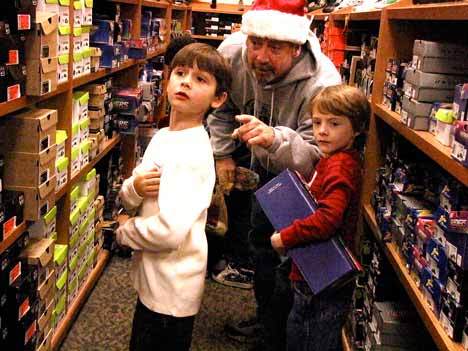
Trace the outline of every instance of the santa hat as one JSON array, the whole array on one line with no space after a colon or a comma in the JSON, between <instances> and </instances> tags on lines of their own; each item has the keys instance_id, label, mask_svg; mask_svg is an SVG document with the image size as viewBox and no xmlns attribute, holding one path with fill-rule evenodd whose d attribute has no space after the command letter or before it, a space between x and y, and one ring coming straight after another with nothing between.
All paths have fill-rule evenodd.
<instances>
[{"instance_id":1,"label":"santa hat","mask_svg":"<svg viewBox=\"0 0 468 351\"><path fill-rule=\"evenodd\" d=\"M302 44L306 42L308 32L310 26L310 22L305 15L305 4L304 0L256 0L249 11L244 14L242 18L242 24L241 29L244 34L249 35L277 40L291 42L297 44Z\"/></svg>"}]
</instances>

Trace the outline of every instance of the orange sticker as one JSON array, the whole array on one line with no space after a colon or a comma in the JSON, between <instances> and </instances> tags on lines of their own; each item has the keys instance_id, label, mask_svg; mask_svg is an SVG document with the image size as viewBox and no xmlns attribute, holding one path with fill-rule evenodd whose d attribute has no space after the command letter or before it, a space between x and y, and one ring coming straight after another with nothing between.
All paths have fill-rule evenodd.
<instances>
[{"instance_id":1,"label":"orange sticker","mask_svg":"<svg viewBox=\"0 0 468 351\"><path fill-rule=\"evenodd\" d=\"M24 14L19 14L17 15L18 25L18 30L30 30L31 28L31 19L30 15Z\"/></svg>"},{"instance_id":2,"label":"orange sticker","mask_svg":"<svg viewBox=\"0 0 468 351\"><path fill-rule=\"evenodd\" d=\"M19 263L10 271L9 278L9 285L11 286L14 281L21 275L21 262L17 262Z\"/></svg>"},{"instance_id":3,"label":"orange sticker","mask_svg":"<svg viewBox=\"0 0 468 351\"><path fill-rule=\"evenodd\" d=\"M20 84L16 84L12 86L9 86L7 89L7 101L10 101L21 97L21 93Z\"/></svg>"},{"instance_id":4,"label":"orange sticker","mask_svg":"<svg viewBox=\"0 0 468 351\"><path fill-rule=\"evenodd\" d=\"M28 329L25 334L24 344L25 346L32 337L33 337L36 332L36 321L34 321Z\"/></svg>"},{"instance_id":5,"label":"orange sticker","mask_svg":"<svg viewBox=\"0 0 468 351\"><path fill-rule=\"evenodd\" d=\"M5 239L13 233L13 230L16 226L16 216L13 216L3 224L3 232L7 234L4 235Z\"/></svg>"},{"instance_id":6,"label":"orange sticker","mask_svg":"<svg viewBox=\"0 0 468 351\"><path fill-rule=\"evenodd\" d=\"M19 51L17 50L9 50L8 57L8 61L7 65L12 65L19 64Z\"/></svg>"},{"instance_id":7,"label":"orange sticker","mask_svg":"<svg viewBox=\"0 0 468 351\"><path fill-rule=\"evenodd\" d=\"M29 297L20 305L19 310L18 322L21 319L30 309Z\"/></svg>"}]
</instances>

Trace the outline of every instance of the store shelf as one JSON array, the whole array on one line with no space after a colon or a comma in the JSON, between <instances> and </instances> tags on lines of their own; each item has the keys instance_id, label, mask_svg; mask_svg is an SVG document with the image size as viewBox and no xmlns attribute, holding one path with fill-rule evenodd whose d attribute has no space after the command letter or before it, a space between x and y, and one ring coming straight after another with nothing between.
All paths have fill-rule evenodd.
<instances>
[{"instance_id":1,"label":"store shelf","mask_svg":"<svg viewBox=\"0 0 468 351\"><path fill-rule=\"evenodd\" d=\"M113 74L120 71L124 70L134 65L137 62L133 59L129 59L118 67L110 69L110 68L101 69L97 72L91 73L73 80L73 88L81 86L99 79Z\"/></svg>"},{"instance_id":2,"label":"store shelf","mask_svg":"<svg viewBox=\"0 0 468 351\"><path fill-rule=\"evenodd\" d=\"M148 54L146 58L139 61L144 61L149 60L155 57L164 53L166 49L166 44L163 45L163 46L157 49L153 52Z\"/></svg>"},{"instance_id":3,"label":"store shelf","mask_svg":"<svg viewBox=\"0 0 468 351\"><path fill-rule=\"evenodd\" d=\"M62 342L75 319L75 318L87 299L102 273L110 257L109 251L105 250L102 250L98 255L96 265L89 275L72 304L68 308L67 313L56 329L52 339L52 350L56 351Z\"/></svg>"},{"instance_id":4,"label":"store shelf","mask_svg":"<svg viewBox=\"0 0 468 351\"><path fill-rule=\"evenodd\" d=\"M440 323L434 314L414 281L411 277L404 263L398 253L398 251L395 243L386 243L384 246L384 251L388 259L400 281L407 292L429 333L440 350L455 351L462 351L463 349L461 345L452 341L443 329ZM374 212L369 204L363 206L364 217L371 229L375 237L379 238L381 235L377 225Z\"/></svg>"},{"instance_id":5,"label":"store shelf","mask_svg":"<svg viewBox=\"0 0 468 351\"><path fill-rule=\"evenodd\" d=\"M26 222L23 222L11 231L3 241L0 241L0 254L2 253L16 241L26 229L28 227L27 226Z\"/></svg>"},{"instance_id":6,"label":"store shelf","mask_svg":"<svg viewBox=\"0 0 468 351\"><path fill-rule=\"evenodd\" d=\"M72 178L68 181L66 185L61 188L56 194L56 201L61 198L64 194L68 192L71 187L86 174L106 155L111 151L113 147L119 143L121 139L120 135L118 135L107 141L106 140L103 150L83 168Z\"/></svg>"},{"instance_id":7,"label":"store shelf","mask_svg":"<svg viewBox=\"0 0 468 351\"><path fill-rule=\"evenodd\" d=\"M42 96L35 97L33 96L26 96L7 102L0 103L0 117L10 114L23 108L25 108L33 104L50 98L65 92L69 89L69 84L70 83L66 82L58 85L56 90Z\"/></svg>"},{"instance_id":8,"label":"store shelf","mask_svg":"<svg viewBox=\"0 0 468 351\"><path fill-rule=\"evenodd\" d=\"M315 20L323 21L328 17L332 17L334 20L343 21L347 19L354 21L376 21L380 20L382 10L378 9L367 11L354 11L352 6L347 8L342 9L329 13L325 13L320 9L309 12L307 15Z\"/></svg>"},{"instance_id":9,"label":"store shelf","mask_svg":"<svg viewBox=\"0 0 468 351\"><path fill-rule=\"evenodd\" d=\"M196 39L205 40L213 40L222 41L226 38L222 36L217 36L199 35L192 35L192 38Z\"/></svg>"},{"instance_id":10,"label":"store shelf","mask_svg":"<svg viewBox=\"0 0 468 351\"><path fill-rule=\"evenodd\" d=\"M431 310L423 295L410 275L406 267L399 254L395 243L387 243L385 252L398 277L413 303L422 320L437 346L439 350L456 351L462 351L464 350L461 344L452 341L443 329L439 321Z\"/></svg>"},{"instance_id":11,"label":"store shelf","mask_svg":"<svg viewBox=\"0 0 468 351\"><path fill-rule=\"evenodd\" d=\"M192 9L191 8L191 6L184 4L173 4L171 7L172 10L183 11Z\"/></svg>"},{"instance_id":12,"label":"store shelf","mask_svg":"<svg viewBox=\"0 0 468 351\"><path fill-rule=\"evenodd\" d=\"M110 2L124 4L137 5L139 4L139 0L106 0Z\"/></svg>"},{"instance_id":13,"label":"store shelf","mask_svg":"<svg viewBox=\"0 0 468 351\"><path fill-rule=\"evenodd\" d=\"M369 11L354 11L352 6L348 8L345 8L331 13L334 20L346 20L346 19L354 21L376 21L380 20L381 14L381 10L377 9Z\"/></svg>"},{"instance_id":14,"label":"store shelf","mask_svg":"<svg viewBox=\"0 0 468 351\"><path fill-rule=\"evenodd\" d=\"M222 4L218 3L215 9L210 7L211 2L192 2L192 12L216 13L232 14L236 14L241 15L247 11L251 7L243 5L243 10L239 10L239 5L235 4Z\"/></svg>"},{"instance_id":15,"label":"store shelf","mask_svg":"<svg viewBox=\"0 0 468 351\"><path fill-rule=\"evenodd\" d=\"M443 20L453 20L466 21L468 18L468 3L465 1L461 1L457 2L440 3L407 5L398 6L397 4L388 9L387 13L389 19L410 20L414 21Z\"/></svg>"},{"instance_id":16,"label":"store shelf","mask_svg":"<svg viewBox=\"0 0 468 351\"><path fill-rule=\"evenodd\" d=\"M373 106L374 113L383 120L401 135L413 144L442 167L453 176L459 180L463 185L468 186L468 168L465 168L462 164L451 158L451 148L441 145L431 133L423 131L416 131L409 128L400 122L400 115L387 109L383 104L377 104Z\"/></svg>"},{"instance_id":17,"label":"store shelf","mask_svg":"<svg viewBox=\"0 0 468 351\"><path fill-rule=\"evenodd\" d=\"M167 8L171 5L169 3L163 0L158 1L144 0L142 1L142 5L143 7L162 8Z\"/></svg>"}]
</instances>

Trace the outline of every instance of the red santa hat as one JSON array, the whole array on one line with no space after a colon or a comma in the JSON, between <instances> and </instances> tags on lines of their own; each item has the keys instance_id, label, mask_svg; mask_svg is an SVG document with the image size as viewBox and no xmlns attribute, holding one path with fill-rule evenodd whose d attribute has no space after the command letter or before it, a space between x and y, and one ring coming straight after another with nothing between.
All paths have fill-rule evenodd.
<instances>
[{"instance_id":1,"label":"red santa hat","mask_svg":"<svg viewBox=\"0 0 468 351\"><path fill-rule=\"evenodd\" d=\"M305 0L256 0L249 11L244 14L242 18L242 24L241 29L244 34L277 40L291 42L297 44L302 44L306 42L308 32L310 26L310 22L305 15Z\"/></svg>"}]
</instances>

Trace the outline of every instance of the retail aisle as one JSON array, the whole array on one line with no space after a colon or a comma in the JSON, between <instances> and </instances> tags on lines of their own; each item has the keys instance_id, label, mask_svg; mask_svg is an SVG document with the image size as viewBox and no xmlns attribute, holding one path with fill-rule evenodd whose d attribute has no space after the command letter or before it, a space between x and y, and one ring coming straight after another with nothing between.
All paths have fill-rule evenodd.
<instances>
[{"instance_id":1,"label":"retail aisle","mask_svg":"<svg viewBox=\"0 0 468 351\"><path fill-rule=\"evenodd\" d=\"M131 326L136 295L131 285L129 274L131 260L119 257L113 256L62 345L59 351L124 351L128 350ZM250 345L237 342L228 338L222 330L227 317L238 321L247 315L253 315L254 311L253 291L226 287L207 279L207 283L202 308L196 321L192 346L192 351L241 351L248 350Z\"/></svg>"}]
</instances>

